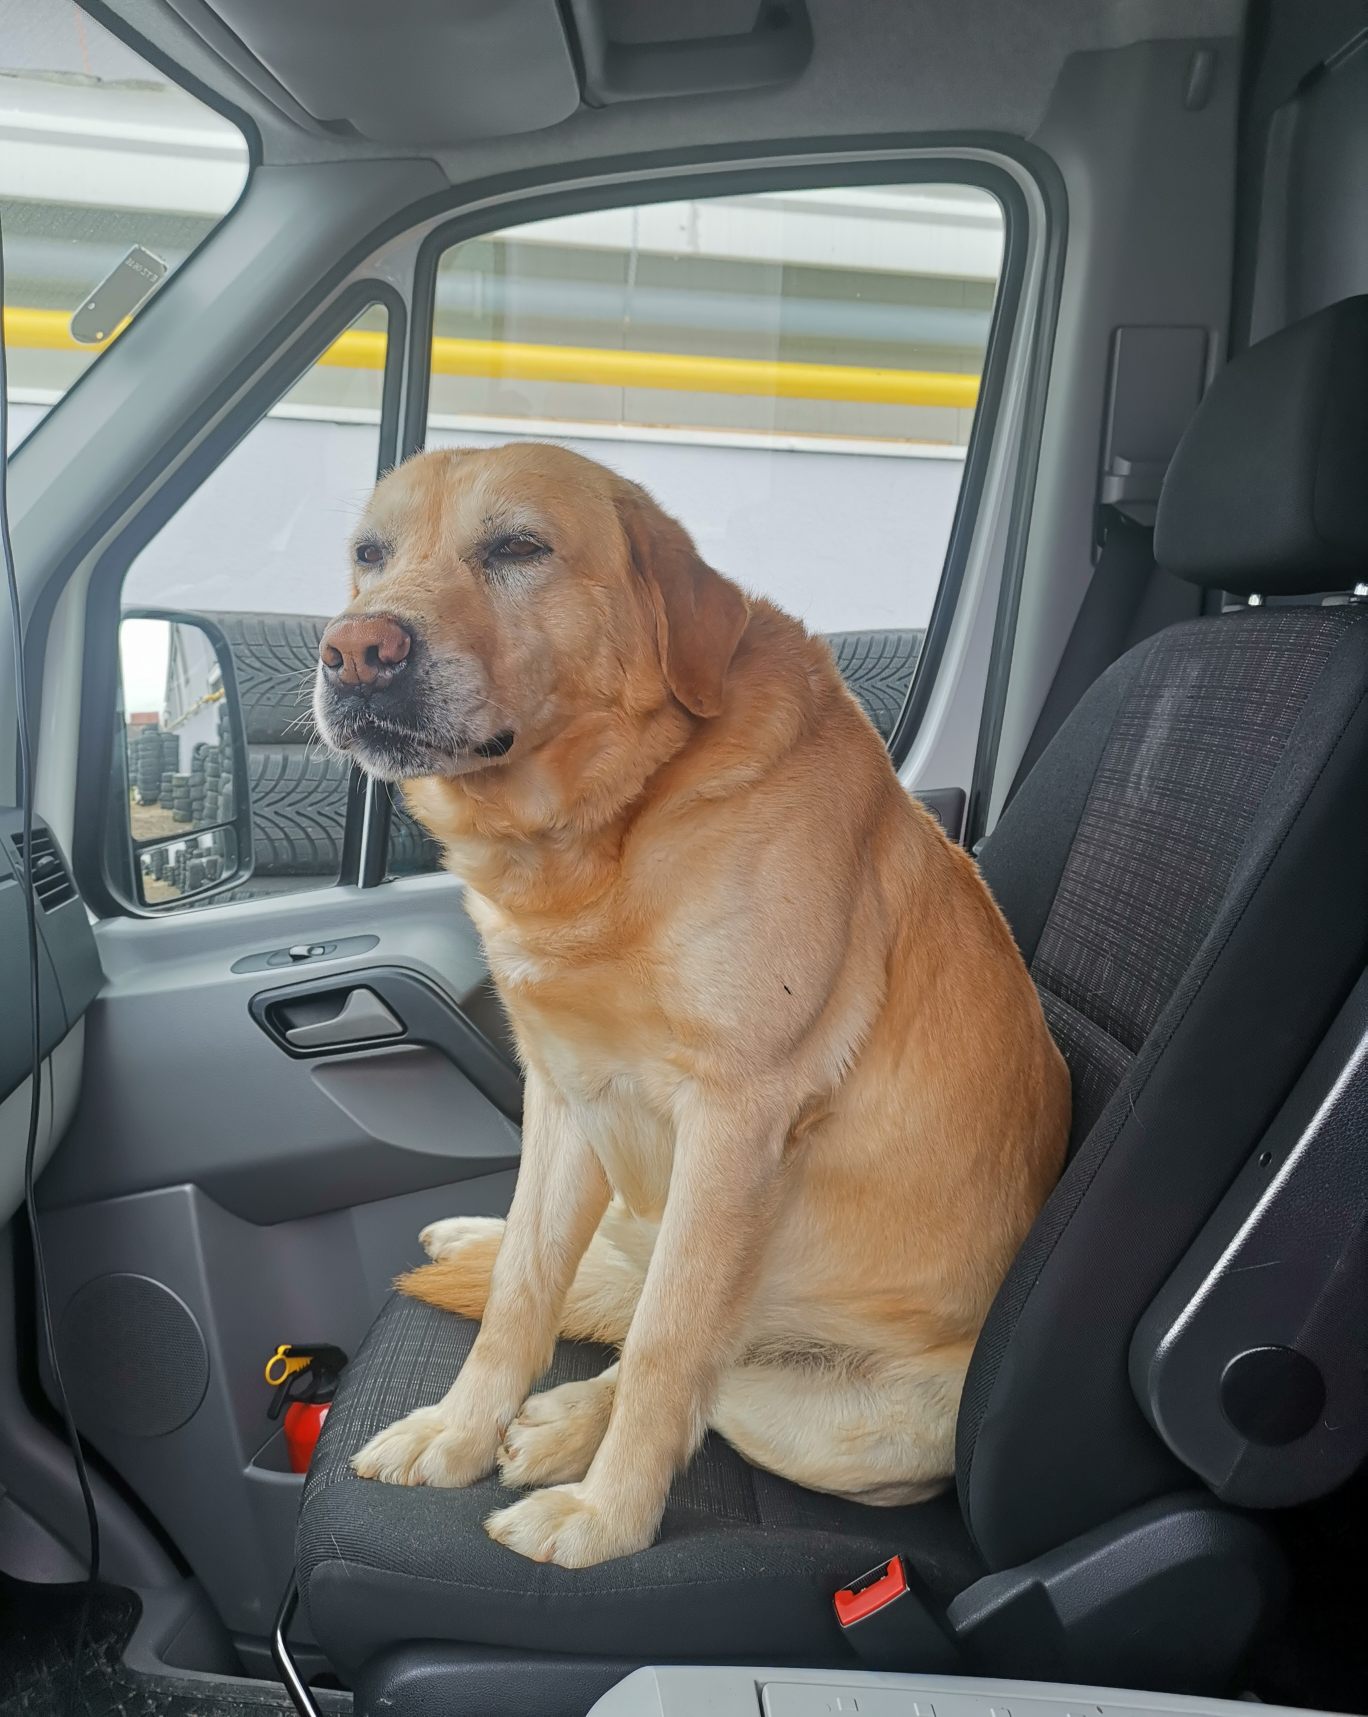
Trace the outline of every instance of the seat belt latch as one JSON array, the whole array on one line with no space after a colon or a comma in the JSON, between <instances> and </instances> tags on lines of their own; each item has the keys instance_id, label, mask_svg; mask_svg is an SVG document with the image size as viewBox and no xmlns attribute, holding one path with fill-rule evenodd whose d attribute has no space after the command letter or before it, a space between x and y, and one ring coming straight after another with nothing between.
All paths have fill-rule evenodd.
<instances>
[{"instance_id":1,"label":"seat belt latch","mask_svg":"<svg viewBox=\"0 0 1368 1717\"><path fill-rule=\"evenodd\" d=\"M834 1594L834 1604L838 1620L843 1629L850 1630L904 1596L909 1590L902 1556L895 1556Z\"/></svg>"},{"instance_id":2,"label":"seat belt latch","mask_svg":"<svg viewBox=\"0 0 1368 1717\"><path fill-rule=\"evenodd\" d=\"M950 1636L912 1585L902 1556L896 1555L835 1592L832 1605L846 1642L872 1668L934 1672L961 1669L959 1653Z\"/></svg>"}]
</instances>

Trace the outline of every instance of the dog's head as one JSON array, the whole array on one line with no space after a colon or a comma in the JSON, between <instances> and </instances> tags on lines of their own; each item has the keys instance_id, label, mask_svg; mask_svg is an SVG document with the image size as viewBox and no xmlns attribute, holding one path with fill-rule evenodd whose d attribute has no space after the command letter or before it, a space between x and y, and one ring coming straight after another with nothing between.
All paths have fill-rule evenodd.
<instances>
[{"instance_id":1,"label":"dog's head","mask_svg":"<svg viewBox=\"0 0 1368 1717\"><path fill-rule=\"evenodd\" d=\"M380 481L351 542L354 601L323 633L315 693L317 725L327 741L382 779L455 774L502 766L535 750L582 718L624 709L643 714L669 697L700 718L720 712L727 669L747 620L748 606L738 589L702 562L686 532L641 490L591 461L551 445L521 444L485 451L436 452L417 456Z\"/></svg>"}]
</instances>

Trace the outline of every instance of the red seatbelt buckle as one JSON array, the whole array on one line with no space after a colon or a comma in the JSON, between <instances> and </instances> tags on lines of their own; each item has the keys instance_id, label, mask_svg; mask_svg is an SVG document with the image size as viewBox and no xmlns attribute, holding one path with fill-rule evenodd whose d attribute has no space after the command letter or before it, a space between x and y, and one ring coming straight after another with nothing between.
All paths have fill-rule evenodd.
<instances>
[{"instance_id":1,"label":"red seatbelt buckle","mask_svg":"<svg viewBox=\"0 0 1368 1717\"><path fill-rule=\"evenodd\" d=\"M909 1592L906 1570L901 1556L895 1556L891 1560L868 1572L850 1585L836 1592L833 1601L839 1623L846 1631Z\"/></svg>"},{"instance_id":2,"label":"red seatbelt buckle","mask_svg":"<svg viewBox=\"0 0 1368 1717\"><path fill-rule=\"evenodd\" d=\"M958 1650L928 1603L914 1588L903 1558L899 1555L874 1568L834 1593L833 1606L845 1639L862 1659L873 1668L948 1673L961 1667Z\"/></svg>"}]
</instances>

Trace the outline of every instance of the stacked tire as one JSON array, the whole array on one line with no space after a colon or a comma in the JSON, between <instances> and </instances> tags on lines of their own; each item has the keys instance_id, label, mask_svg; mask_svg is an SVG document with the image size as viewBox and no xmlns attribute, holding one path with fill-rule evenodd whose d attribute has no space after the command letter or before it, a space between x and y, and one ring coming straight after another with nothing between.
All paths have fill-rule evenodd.
<instances>
[{"instance_id":1,"label":"stacked tire","mask_svg":"<svg viewBox=\"0 0 1368 1717\"><path fill-rule=\"evenodd\" d=\"M388 869L391 875L409 875L431 872L441 868L443 853L440 843L433 839L422 826L416 822L396 799L392 804L388 858Z\"/></svg>"},{"instance_id":2,"label":"stacked tire","mask_svg":"<svg viewBox=\"0 0 1368 1717\"><path fill-rule=\"evenodd\" d=\"M232 652L246 732L254 835L255 874L262 877L327 877L340 873L346 814L350 762L327 751L318 737L311 711L313 680L326 617L221 613L208 616L222 631ZM231 752L226 731L221 727L217 783L220 808L232 790ZM212 803L214 772L207 758L204 769L205 805Z\"/></svg>"},{"instance_id":3,"label":"stacked tire","mask_svg":"<svg viewBox=\"0 0 1368 1717\"><path fill-rule=\"evenodd\" d=\"M215 744L201 743L194 747L189 784L192 819L196 826L212 826L232 820L232 759L231 738L221 711L219 742Z\"/></svg>"},{"instance_id":4,"label":"stacked tire","mask_svg":"<svg viewBox=\"0 0 1368 1717\"><path fill-rule=\"evenodd\" d=\"M826 634L826 640L847 685L887 744L903 706L924 641L924 631L917 629L885 630Z\"/></svg>"},{"instance_id":5,"label":"stacked tire","mask_svg":"<svg viewBox=\"0 0 1368 1717\"><path fill-rule=\"evenodd\" d=\"M180 893L192 896L219 881L223 873L223 856L217 853L205 853L184 844L173 849L169 860L166 848L156 849L153 854L153 872L159 881L166 881Z\"/></svg>"},{"instance_id":6,"label":"stacked tire","mask_svg":"<svg viewBox=\"0 0 1368 1717\"><path fill-rule=\"evenodd\" d=\"M156 723L142 726L129 740L130 770L138 802L143 805L155 805L161 802L164 782L178 765L179 743L175 733L163 732Z\"/></svg>"},{"instance_id":7,"label":"stacked tire","mask_svg":"<svg viewBox=\"0 0 1368 1717\"><path fill-rule=\"evenodd\" d=\"M191 821L200 827L206 822L205 811L206 785L205 765L206 759L205 755L211 748L207 743L201 742L195 745L193 749L190 775Z\"/></svg>"},{"instance_id":8,"label":"stacked tire","mask_svg":"<svg viewBox=\"0 0 1368 1717\"><path fill-rule=\"evenodd\" d=\"M350 764L322 746L312 718L312 696L320 640L328 622L322 616L221 613L206 616L220 627L232 652L246 732L254 830L255 873L262 877L336 877L341 867ZM141 802L167 805L177 821L214 824L233 820L231 732L221 720L218 746L196 746L189 775L178 774L177 736L145 729L137 742L136 786ZM924 640L922 630L902 629L827 634L838 668L884 741L889 740L903 705ZM411 874L440 868L441 847L395 802L391 822L388 868L391 874Z\"/></svg>"},{"instance_id":9,"label":"stacked tire","mask_svg":"<svg viewBox=\"0 0 1368 1717\"><path fill-rule=\"evenodd\" d=\"M218 725L218 744L206 759L206 811L212 812L214 821L221 823L231 823L235 814L235 785L234 750L230 719L226 705L220 707Z\"/></svg>"},{"instance_id":10,"label":"stacked tire","mask_svg":"<svg viewBox=\"0 0 1368 1717\"><path fill-rule=\"evenodd\" d=\"M196 759L192 774L192 793L197 789L197 783L203 782L199 793L200 811L197 819L208 827L233 820L233 772L231 738L225 713L220 711L218 744L196 747Z\"/></svg>"},{"instance_id":11,"label":"stacked tire","mask_svg":"<svg viewBox=\"0 0 1368 1717\"><path fill-rule=\"evenodd\" d=\"M350 766L348 760L314 746L248 746L256 873L267 876L337 876L341 867Z\"/></svg>"}]
</instances>

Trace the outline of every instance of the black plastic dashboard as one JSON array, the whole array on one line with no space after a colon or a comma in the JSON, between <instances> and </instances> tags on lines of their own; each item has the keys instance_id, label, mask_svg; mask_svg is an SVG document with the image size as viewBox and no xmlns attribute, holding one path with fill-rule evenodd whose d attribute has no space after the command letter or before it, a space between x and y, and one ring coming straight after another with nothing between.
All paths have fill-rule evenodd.
<instances>
[{"instance_id":1,"label":"black plastic dashboard","mask_svg":"<svg viewBox=\"0 0 1368 1717\"><path fill-rule=\"evenodd\" d=\"M65 859L45 822L33 819L32 881L36 907L40 970L40 1030L42 1054L46 1057L83 1015L103 984L104 976L89 919ZM28 975L27 918L22 891L24 872L22 814L15 808L0 808L0 1102L10 1095L29 1075L31 1056L30 993Z\"/></svg>"}]
</instances>

